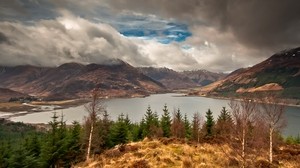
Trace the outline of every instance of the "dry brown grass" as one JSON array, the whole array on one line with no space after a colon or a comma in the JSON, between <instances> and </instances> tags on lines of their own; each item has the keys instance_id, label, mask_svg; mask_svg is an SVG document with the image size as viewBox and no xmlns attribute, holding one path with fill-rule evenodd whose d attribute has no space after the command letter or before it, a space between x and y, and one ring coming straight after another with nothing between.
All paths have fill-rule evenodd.
<instances>
[{"instance_id":1,"label":"dry brown grass","mask_svg":"<svg viewBox=\"0 0 300 168\"><path fill-rule=\"evenodd\" d=\"M61 106L76 105L82 104L86 102L88 100L80 99L73 99L71 100L54 101L34 101L29 104L36 105L57 105Z\"/></svg>"},{"instance_id":2,"label":"dry brown grass","mask_svg":"<svg viewBox=\"0 0 300 168\"><path fill-rule=\"evenodd\" d=\"M12 112L25 111L32 109L33 107L25 105L21 104L23 103L15 102L3 102L5 103L0 103L0 111L8 112Z\"/></svg>"},{"instance_id":3,"label":"dry brown grass","mask_svg":"<svg viewBox=\"0 0 300 168\"><path fill-rule=\"evenodd\" d=\"M156 168L168 168L172 167L177 168L228 168L226 167L235 168L240 167L240 161L237 156L234 156L233 151L227 144L209 144L205 143L199 144L189 144L185 143L181 140L172 139L150 140L148 139L141 142L131 143L126 146L124 152L120 152L117 147L107 151L103 154L95 158L95 160L89 163L83 163L75 167L85 167L94 168L98 167L109 168L149 168L147 167ZM278 165L272 166L271 167L295 168L300 167L299 160L297 159L285 156L282 160L278 161ZM253 161L250 160L250 167L269 167L266 158L259 158ZM287 155L285 150L281 155ZM228 154L232 154L229 157Z\"/></svg>"}]
</instances>

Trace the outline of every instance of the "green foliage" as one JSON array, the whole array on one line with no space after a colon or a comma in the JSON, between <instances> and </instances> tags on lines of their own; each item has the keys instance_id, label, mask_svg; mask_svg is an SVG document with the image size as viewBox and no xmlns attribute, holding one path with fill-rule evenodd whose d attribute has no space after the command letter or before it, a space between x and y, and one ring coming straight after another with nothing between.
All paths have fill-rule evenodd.
<instances>
[{"instance_id":1,"label":"green foliage","mask_svg":"<svg viewBox=\"0 0 300 168\"><path fill-rule=\"evenodd\" d=\"M191 125L188 119L186 114L185 113L184 119L184 123L185 133L185 137L188 139L192 138L191 137L191 133L192 135L191 130Z\"/></svg>"},{"instance_id":2,"label":"green foliage","mask_svg":"<svg viewBox=\"0 0 300 168\"><path fill-rule=\"evenodd\" d=\"M170 114L168 110L167 106L165 103L163 110L163 115L161 116L161 120L160 122L163 133L163 136L166 137L170 137L171 135L171 119Z\"/></svg>"},{"instance_id":3,"label":"green foliage","mask_svg":"<svg viewBox=\"0 0 300 168\"><path fill-rule=\"evenodd\" d=\"M210 109L208 109L208 111L206 113L206 120L205 124L206 128L205 126L206 130L206 136L212 136L213 134L213 128L215 124L214 119L212 113Z\"/></svg>"},{"instance_id":4,"label":"green foliage","mask_svg":"<svg viewBox=\"0 0 300 168\"><path fill-rule=\"evenodd\" d=\"M86 150L85 143L87 132L78 122L74 122L71 126L67 126L62 116L57 116L55 112L49 125L50 129L41 133L36 131L33 126L29 126L21 123L16 123L0 120L0 135L5 135L5 137L0 136L0 168L15 167L69 167L83 160ZM203 134L200 132L201 128L201 120L199 112L194 114L192 123L189 122L186 113L183 118L180 109L173 112L172 121L166 104L163 109L163 114L160 119L155 111L153 113L149 105L148 107L145 116L139 123L132 123L127 115L121 114L115 122L110 120L106 110L102 117L98 116L95 122L94 138L98 140L93 141L93 154L101 153L106 149L119 144L124 144L130 141L136 141L141 140L146 136L156 138L161 136L168 137L173 136L179 138L187 138L199 142ZM215 125L213 115L210 109L206 112L206 120L204 126L205 136L211 136L217 133L223 134L227 130L231 128L227 125L233 124L230 113L223 107ZM300 144L300 139L299 137L287 137L286 142L292 144ZM250 131L252 126L249 122Z\"/></svg>"},{"instance_id":5,"label":"green foliage","mask_svg":"<svg viewBox=\"0 0 300 168\"><path fill-rule=\"evenodd\" d=\"M233 125L233 121L230 113L229 113L225 107L222 107L222 109L219 116L218 117L216 125L216 133L219 135L225 136L229 135L229 134L231 130Z\"/></svg>"},{"instance_id":6,"label":"green foliage","mask_svg":"<svg viewBox=\"0 0 300 168\"><path fill-rule=\"evenodd\" d=\"M145 118L145 124L143 128L143 137L154 137L158 136L159 132L159 120L158 116L156 112L153 113L150 106L149 105L146 111Z\"/></svg>"},{"instance_id":7,"label":"green foliage","mask_svg":"<svg viewBox=\"0 0 300 168\"><path fill-rule=\"evenodd\" d=\"M298 134L299 135L295 137L291 136L288 136L285 140L286 143L289 144L300 144L300 135Z\"/></svg>"},{"instance_id":8,"label":"green foliage","mask_svg":"<svg viewBox=\"0 0 300 168\"><path fill-rule=\"evenodd\" d=\"M121 114L118 118L117 122L113 124L111 132L111 137L112 146L114 146L118 144L124 144L128 142L128 126L125 120L124 115L125 114Z\"/></svg>"},{"instance_id":9,"label":"green foliage","mask_svg":"<svg viewBox=\"0 0 300 168\"><path fill-rule=\"evenodd\" d=\"M185 130L184 121L183 121L180 109L178 107L177 111L174 112L173 116L172 123L171 127L172 135L178 138L184 138L185 136Z\"/></svg>"}]
</instances>

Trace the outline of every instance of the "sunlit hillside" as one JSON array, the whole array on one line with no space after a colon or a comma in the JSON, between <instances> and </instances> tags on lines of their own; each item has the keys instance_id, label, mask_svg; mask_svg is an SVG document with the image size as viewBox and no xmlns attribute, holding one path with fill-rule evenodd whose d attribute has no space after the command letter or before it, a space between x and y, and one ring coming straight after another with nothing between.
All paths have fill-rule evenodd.
<instances>
[{"instance_id":1,"label":"sunlit hillside","mask_svg":"<svg viewBox=\"0 0 300 168\"><path fill-rule=\"evenodd\" d=\"M170 139L150 140L146 138L142 141L128 144L124 146L118 146L112 149L105 151L102 155L97 155L90 161L81 163L75 166L77 168L96 168L100 167L109 168L155 168L153 167L162 168L176 167L181 168L208 168L241 167L241 160L235 152L235 149L230 148L227 143L206 143L204 142L199 144L195 143L189 143L184 140L176 139ZM270 166L266 158L252 154L246 164L249 167L257 168L260 167L271 167L294 168L299 167L300 157L300 146L282 146L276 150L275 157L275 161L276 163Z\"/></svg>"}]
</instances>

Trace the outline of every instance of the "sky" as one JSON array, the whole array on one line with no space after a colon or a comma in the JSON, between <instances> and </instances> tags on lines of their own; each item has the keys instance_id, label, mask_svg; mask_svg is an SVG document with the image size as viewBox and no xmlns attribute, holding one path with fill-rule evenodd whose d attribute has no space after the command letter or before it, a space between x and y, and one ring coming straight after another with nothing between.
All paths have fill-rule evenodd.
<instances>
[{"instance_id":1,"label":"sky","mask_svg":"<svg viewBox=\"0 0 300 168\"><path fill-rule=\"evenodd\" d=\"M266 59L276 52L299 46L300 42L300 0L294 0L153 0L26 0L0 0L0 65L5 66L27 65L44 66L58 66L64 63L75 62L86 64L91 63L107 64L113 63L115 59L120 59L134 66L167 67L178 71L204 69L215 72L229 72L239 68L252 66Z\"/></svg>"}]
</instances>

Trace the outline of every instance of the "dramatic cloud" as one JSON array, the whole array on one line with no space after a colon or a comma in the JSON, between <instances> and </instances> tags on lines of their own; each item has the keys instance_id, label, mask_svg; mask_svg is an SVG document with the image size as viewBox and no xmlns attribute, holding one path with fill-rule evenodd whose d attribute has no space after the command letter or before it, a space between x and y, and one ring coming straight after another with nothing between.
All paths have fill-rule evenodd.
<instances>
[{"instance_id":1,"label":"dramatic cloud","mask_svg":"<svg viewBox=\"0 0 300 168\"><path fill-rule=\"evenodd\" d=\"M176 18L180 20L184 20L195 25L216 27L219 31L219 33L226 32L231 32L239 42L247 46L259 49L274 50L279 50L288 47L298 46L300 42L300 36L298 30L300 30L300 16L299 11L300 5L300 1L294 0L263 0L265 1L257 0L242 1L240 0L184 0L174 0L170 1L166 0L149 0L145 1L135 0L129 0L115 1L105 0L112 8L120 10L131 10L144 13L155 14L169 18Z\"/></svg>"},{"instance_id":2,"label":"dramatic cloud","mask_svg":"<svg viewBox=\"0 0 300 168\"><path fill-rule=\"evenodd\" d=\"M73 16L69 13L64 11L63 16L53 20L41 20L33 25L27 25L19 23L5 22L0 23L0 39L1 43L0 48L1 65L11 65L26 64L48 66L53 66L68 62L76 62L89 63L93 62L97 63L101 63L110 59L121 59L129 62L135 65L151 65L149 59L140 54L136 45L128 39L125 38L109 25L100 23L96 24L81 18ZM5 41L9 41L9 43L4 43Z\"/></svg>"},{"instance_id":3,"label":"dramatic cloud","mask_svg":"<svg viewBox=\"0 0 300 168\"><path fill-rule=\"evenodd\" d=\"M110 59L121 59L135 66L164 66L178 70L201 69L206 69L214 71L230 71L255 64L265 59L275 52L288 48L299 46L300 42L300 17L299 13L300 1L294 0L251 0L247 1L237 0L148 0L144 1L138 0L48 0L43 1L27 0L22 1L16 0L5 0L0 2L0 60L2 65L13 65L26 64L54 66L67 62L102 63Z\"/></svg>"}]
</instances>

